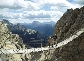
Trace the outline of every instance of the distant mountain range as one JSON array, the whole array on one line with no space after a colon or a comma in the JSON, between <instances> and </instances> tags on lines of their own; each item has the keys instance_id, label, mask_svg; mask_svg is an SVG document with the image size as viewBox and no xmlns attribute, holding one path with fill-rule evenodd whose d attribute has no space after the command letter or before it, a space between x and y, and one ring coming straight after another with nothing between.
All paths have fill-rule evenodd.
<instances>
[{"instance_id":1,"label":"distant mountain range","mask_svg":"<svg viewBox=\"0 0 84 61\"><path fill-rule=\"evenodd\" d=\"M37 21L33 21L32 23L26 24L28 23L23 23L13 24L8 21L9 20L3 19L3 21L1 22L5 23L6 26L7 24L8 29L14 34L18 34L23 40L23 42L33 47L34 46L35 48L36 44L35 46L32 44L38 43L40 43L36 45L39 46L40 44L41 43L46 44L43 42L47 42L47 38L51 35L52 35L54 30L55 22L51 21L52 22L45 22L41 23ZM33 29L33 30L32 31L32 29Z\"/></svg>"},{"instance_id":2,"label":"distant mountain range","mask_svg":"<svg viewBox=\"0 0 84 61\"><path fill-rule=\"evenodd\" d=\"M29 42L37 43L39 42L40 43L44 42L44 39L46 39L46 37L40 33L38 31L27 28L25 26L18 23L19 24L14 25L7 20L5 19L4 18L2 22L6 24L4 25L7 25L8 29L14 34L18 34L23 40L24 43L31 43ZM31 46L32 46L34 45L28 44ZM36 40L37 41L35 41L35 40ZM33 42L33 41L34 41L34 42Z\"/></svg>"},{"instance_id":3,"label":"distant mountain range","mask_svg":"<svg viewBox=\"0 0 84 61\"><path fill-rule=\"evenodd\" d=\"M41 23L37 21L33 21L33 22L28 24L26 23L20 23L23 25L27 27L28 28L36 30L47 37L48 37L53 34L55 23L54 21L46 22Z\"/></svg>"}]
</instances>

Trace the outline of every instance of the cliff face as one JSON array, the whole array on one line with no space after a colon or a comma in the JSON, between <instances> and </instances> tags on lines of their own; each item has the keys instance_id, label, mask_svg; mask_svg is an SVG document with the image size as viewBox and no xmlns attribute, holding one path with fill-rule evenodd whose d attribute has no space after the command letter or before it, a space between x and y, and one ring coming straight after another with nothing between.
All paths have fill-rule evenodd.
<instances>
[{"instance_id":1,"label":"cliff face","mask_svg":"<svg viewBox=\"0 0 84 61\"><path fill-rule=\"evenodd\" d=\"M75 32L76 31L80 29L84 26L84 7L80 8L81 9L77 8L75 10L71 9L68 9L67 12L64 13L64 14L57 23L54 30L54 34L57 34L57 38L58 36L57 40L60 40L57 42L59 42L64 39L65 39Z\"/></svg>"},{"instance_id":2,"label":"cliff face","mask_svg":"<svg viewBox=\"0 0 84 61\"><path fill-rule=\"evenodd\" d=\"M66 39L67 38L68 38L76 32L82 28L84 28L84 7L80 8L79 10L79 8L73 9L75 10L71 9L68 9L67 12L64 13L64 14L59 20L55 26L54 30L54 34L58 35L57 36L57 40L56 38L55 42L60 42ZM66 45L61 47L57 49L56 48L55 54L57 58L57 61L84 61L84 33L82 33L82 34L71 42Z\"/></svg>"},{"instance_id":3,"label":"cliff face","mask_svg":"<svg viewBox=\"0 0 84 61\"><path fill-rule=\"evenodd\" d=\"M1 21L0 24L0 48L3 49L18 49L25 48L25 45L23 48L23 42L21 38L16 34L12 34L5 25L5 23L4 25ZM21 47L21 45L22 45L22 46Z\"/></svg>"},{"instance_id":4,"label":"cliff face","mask_svg":"<svg viewBox=\"0 0 84 61\"><path fill-rule=\"evenodd\" d=\"M1 22L0 23L0 61L11 61L9 60L13 61L15 58L16 57L19 59L18 57L20 57L15 55L16 54L3 54L3 51L8 50L12 49L10 50L14 49L25 49L25 45L23 43L22 39L16 34L12 34L8 29L6 25ZM1 51L2 51L2 52L1 53Z\"/></svg>"}]
</instances>

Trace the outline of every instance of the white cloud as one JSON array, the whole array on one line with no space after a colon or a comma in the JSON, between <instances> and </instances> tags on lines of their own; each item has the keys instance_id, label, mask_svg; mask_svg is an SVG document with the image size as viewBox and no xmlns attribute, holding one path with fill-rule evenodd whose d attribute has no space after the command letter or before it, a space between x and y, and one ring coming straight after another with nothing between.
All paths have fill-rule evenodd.
<instances>
[{"instance_id":1,"label":"white cloud","mask_svg":"<svg viewBox=\"0 0 84 61\"><path fill-rule=\"evenodd\" d=\"M23 17L27 19L34 20L45 20L43 21L48 20L46 21L50 20L57 21L52 19L57 19L61 17L63 13L59 11L49 11L41 10L39 11L26 11L23 13Z\"/></svg>"},{"instance_id":2,"label":"white cloud","mask_svg":"<svg viewBox=\"0 0 84 61\"><path fill-rule=\"evenodd\" d=\"M6 8L15 9L22 8L24 5L20 2L17 0L18 1L12 0L0 0L0 8ZM22 5L23 5L23 6L22 7Z\"/></svg>"},{"instance_id":3,"label":"white cloud","mask_svg":"<svg viewBox=\"0 0 84 61\"><path fill-rule=\"evenodd\" d=\"M28 22L31 22L35 20L35 21L40 21L40 22L43 22L43 21L52 21L52 20L56 22L62 16L63 13L59 11L45 11L45 10L39 10L39 11L24 11L23 13L13 13L13 12L6 12L6 11L2 11L0 12L0 18L6 18L6 19L13 20L13 19L16 20L14 22L18 22L19 21L19 22L27 22L28 23ZM21 21L22 19L23 21ZM24 21L27 20L27 21ZM13 22L13 21L12 22Z\"/></svg>"},{"instance_id":4,"label":"white cloud","mask_svg":"<svg viewBox=\"0 0 84 61\"><path fill-rule=\"evenodd\" d=\"M24 1L26 6L25 7L24 9L27 10L36 10L40 9L38 5L38 4L35 3L30 1Z\"/></svg>"},{"instance_id":5,"label":"white cloud","mask_svg":"<svg viewBox=\"0 0 84 61\"><path fill-rule=\"evenodd\" d=\"M78 4L74 4L69 2L66 0L34 0L34 2L41 6L46 6L44 5L50 6L50 9L61 10L61 9L65 9L74 8L72 9L79 7L79 5Z\"/></svg>"},{"instance_id":6,"label":"white cloud","mask_svg":"<svg viewBox=\"0 0 84 61\"><path fill-rule=\"evenodd\" d=\"M74 0L74 2L82 6L84 5L84 0Z\"/></svg>"},{"instance_id":7,"label":"white cloud","mask_svg":"<svg viewBox=\"0 0 84 61\"><path fill-rule=\"evenodd\" d=\"M0 18L11 19L17 19L22 17L22 13L17 13L9 12L6 10L0 10Z\"/></svg>"},{"instance_id":8,"label":"white cloud","mask_svg":"<svg viewBox=\"0 0 84 61\"><path fill-rule=\"evenodd\" d=\"M73 9L81 6L82 5L83 5L84 0L75 0L72 2L68 2L68 0L31 0L33 1L27 0L29 1L25 0L26 1L22 0L0 0L0 19L4 18L9 20L13 22L13 23L22 22L28 22L26 23L30 22L35 21L33 20L42 22L47 21L51 21L51 20L56 22L63 14L67 9L72 8L73 8ZM48 10L47 7L45 10L45 6L48 6Z\"/></svg>"},{"instance_id":9,"label":"white cloud","mask_svg":"<svg viewBox=\"0 0 84 61\"><path fill-rule=\"evenodd\" d=\"M21 9L34 10L38 10L39 8L37 4L33 2L29 1L19 0L0 0L0 9L8 8L11 9Z\"/></svg>"},{"instance_id":10,"label":"white cloud","mask_svg":"<svg viewBox=\"0 0 84 61\"><path fill-rule=\"evenodd\" d=\"M43 5L54 6L60 4L58 3L62 3L67 0L34 0L34 2L40 4L38 5Z\"/></svg>"},{"instance_id":11,"label":"white cloud","mask_svg":"<svg viewBox=\"0 0 84 61\"><path fill-rule=\"evenodd\" d=\"M41 10L39 11L28 11L23 13L23 16L27 18L50 18L51 16L48 11Z\"/></svg>"}]
</instances>

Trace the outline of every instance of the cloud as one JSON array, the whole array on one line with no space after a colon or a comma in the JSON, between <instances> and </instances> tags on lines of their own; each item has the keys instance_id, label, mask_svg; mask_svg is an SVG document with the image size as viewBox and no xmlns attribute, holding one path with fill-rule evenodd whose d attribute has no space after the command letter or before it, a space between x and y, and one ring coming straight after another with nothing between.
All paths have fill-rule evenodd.
<instances>
[{"instance_id":1,"label":"cloud","mask_svg":"<svg viewBox=\"0 0 84 61\"><path fill-rule=\"evenodd\" d=\"M23 13L23 16L26 18L50 18L51 16L48 11L41 10L39 11L28 11Z\"/></svg>"},{"instance_id":2,"label":"cloud","mask_svg":"<svg viewBox=\"0 0 84 61\"><path fill-rule=\"evenodd\" d=\"M78 4L83 6L84 4L84 0L74 0L74 2Z\"/></svg>"},{"instance_id":3,"label":"cloud","mask_svg":"<svg viewBox=\"0 0 84 61\"><path fill-rule=\"evenodd\" d=\"M23 1L25 2L25 6L24 10L39 10L41 8L38 6L39 5L35 3L30 1Z\"/></svg>"},{"instance_id":4,"label":"cloud","mask_svg":"<svg viewBox=\"0 0 84 61\"><path fill-rule=\"evenodd\" d=\"M5 10L0 10L0 18L11 19L17 19L22 17L22 13L18 13L8 12Z\"/></svg>"},{"instance_id":5,"label":"cloud","mask_svg":"<svg viewBox=\"0 0 84 61\"><path fill-rule=\"evenodd\" d=\"M39 10L39 11L23 11L23 13L14 13L14 12L8 12L8 11L4 11L2 10L2 11L0 11L0 18L5 18L5 19L13 20L14 19L15 21L14 22L18 22L18 21L23 22L24 21L24 22L30 22L30 21L34 21L35 20L35 21L40 21L40 22L43 22L43 21L55 21L56 22L63 14L62 12L59 11L53 11L51 10L51 11ZM25 21L25 20L29 20L29 21ZM23 19L23 21L20 21L21 20ZM18 20L16 21L16 20ZM13 22L13 21L12 22Z\"/></svg>"},{"instance_id":6,"label":"cloud","mask_svg":"<svg viewBox=\"0 0 84 61\"><path fill-rule=\"evenodd\" d=\"M19 0L0 0L0 9L2 9L7 8L16 10L17 9L21 9L34 10L38 10L39 8L37 4L33 2L29 1Z\"/></svg>"},{"instance_id":7,"label":"cloud","mask_svg":"<svg viewBox=\"0 0 84 61\"><path fill-rule=\"evenodd\" d=\"M4 9L2 8L4 8L17 9L22 8L23 7L21 3L20 5L20 2L17 0L18 1L12 0L0 0L0 8Z\"/></svg>"},{"instance_id":8,"label":"cloud","mask_svg":"<svg viewBox=\"0 0 84 61\"><path fill-rule=\"evenodd\" d=\"M74 9L80 6L77 5L79 4L74 3L76 4L66 1L68 0L34 0L34 2L41 6L41 7L47 5L45 6L49 6L51 10L52 9L59 10L64 9L62 10L72 8Z\"/></svg>"},{"instance_id":9,"label":"cloud","mask_svg":"<svg viewBox=\"0 0 84 61\"><path fill-rule=\"evenodd\" d=\"M71 2L70 2L67 0L0 0L0 19L3 19L4 18L9 20L13 23L24 22L28 22L26 23L30 22L35 21L33 20L42 22L47 21L55 21L56 22L63 14L67 9L72 8L74 9L83 5L84 1L82 0L74 0Z\"/></svg>"},{"instance_id":10,"label":"cloud","mask_svg":"<svg viewBox=\"0 0 84 61\"><path fill-rule=\"evenodd\" d=\"M27 19L34 20L45 20L43 21L48 20L52 20L54 18L59 18L64 14L62 12L58 11L49 11L42 10L38 11L27 11L23 13L23 17ZM56 21L55 19L54 21Z\"/></svg>"}]
</instances>

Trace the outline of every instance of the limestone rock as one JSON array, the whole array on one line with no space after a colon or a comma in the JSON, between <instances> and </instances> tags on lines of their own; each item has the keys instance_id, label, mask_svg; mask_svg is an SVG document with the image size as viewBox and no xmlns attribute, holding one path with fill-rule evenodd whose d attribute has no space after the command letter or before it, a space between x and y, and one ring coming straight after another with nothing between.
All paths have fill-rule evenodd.
<instances>
[{"instance_id":1,"label":"limestone rock","mask_svg":"<svg viewBox=\"0 0 84 61\"><path fill-rule=\"evenodd\" d=\"M23 46L20 46L23 44L22 39L16 34L12 34L8 29L6 25L5 27L5 23L4 25L1 21L0 24L0 48L3 49L1 48L6 49L14 49L23 48ZM18 45L18 46L17 47L17 45Z\"/></svg>"},{"instance_id":2,"label":"limestone rock","mask_svg":"<svg viewBox=\"0 0 84 61\"><path fill-rule=\"evenodd\" d=\"M55 41L59 43L60 42L66 39L67 38L68 38L76 32L82 28L84 28L84 7L80 8L81 9L78 8L74 9L74 10L72 9L68 9L67 12L64 13L64 14L59 20L56 24L56 25L54 29L54 34L58 35L57 36L57 39ZM84 59L84 33L82 33L82 34L71 42L66 45L59 48L55 51L55 56L57 57L57 61L84 61L83 57Z\"/></svg>"}]
</instances>

